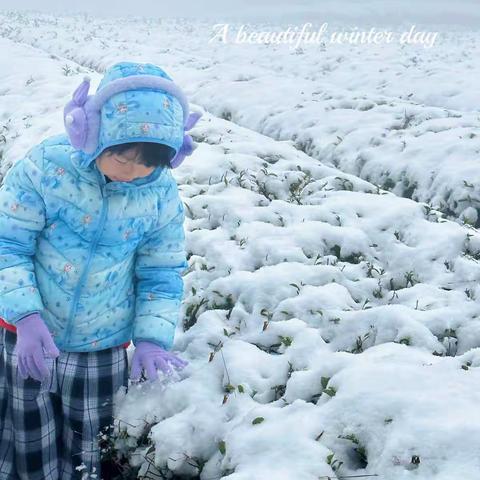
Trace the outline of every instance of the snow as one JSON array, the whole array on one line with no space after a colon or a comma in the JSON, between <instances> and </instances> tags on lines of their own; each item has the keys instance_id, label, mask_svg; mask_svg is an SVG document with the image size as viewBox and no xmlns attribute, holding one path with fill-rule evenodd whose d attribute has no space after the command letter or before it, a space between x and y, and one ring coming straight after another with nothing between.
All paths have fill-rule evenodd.
<instances>
[{"instance_id":1,"label":"snow","mask_svg":"<svg viewBox=\"0 0 480 480\"><path fill-rule=\"evenodd\" d=\"M308 479L376 474L382 479L474 480L480 467L479 411L480 323L479 313L480 236L476 228L479 188L477 158L480 148L478 132L478 31L442 27L436 47L391 44L378 46L328 45L289 50L288 46L208 44L212 24L202 20L108 19L2 12L0 82L1 174L35 142L62 130L61 109L86 73L96 85L107 65L120 60L152 61L162 66L187 90L194 108L205 112L192 133L199 147L174 173L185 205L189 268L184 277L185 295L174 350L190 364L170 382L134 385L117 396L117 448L127 453L143 474L148 470L202 479ZM155 449L140 440L148 430Z\"/></svg>"},{"instance_id":2,"label":"snow","mask_svg":"<svg viewBox=\"0 0 480 480\"><path fill-rule=\"evenodd\" d=\"M476 79L480 73L478 60L479 38L473 27L456 32L434 23L415 25L416 31L439 33L431 49L421 44L400 44L400 32L410 31L411 25L393 21L380 26L397 34L397 42L375 44L339 44L328 42L294 48L289 44L272 45L211 42L214 33L213 22L157 19L106 20L85 16L62 17L61 31L56 17L42 14L35 18L6 12L4 18L3 36L75 62L88 69L93 68L100 72L112 62L126 59L157 62L173 72L193 101L213 114L277 139L294 141L295 145L313 157L393 191L397 194L428 203L452 217L476 224L479 196L475 156L479 150L477 99L480 93ZM324 19L313 24L312 31L328 21L328 33L371 29L361 25L343 24L329 20L327 7ZM248 29L279 31L286 28L286 21L278 24L263 23ZM457 9L458 14L474 16L469 1ZM242 24L228 23L231 33L236 33ZM359 15L357 8L352 10L352 15ZM374 9L369 3L366 13Z\"/></svg>"}]
</instances>

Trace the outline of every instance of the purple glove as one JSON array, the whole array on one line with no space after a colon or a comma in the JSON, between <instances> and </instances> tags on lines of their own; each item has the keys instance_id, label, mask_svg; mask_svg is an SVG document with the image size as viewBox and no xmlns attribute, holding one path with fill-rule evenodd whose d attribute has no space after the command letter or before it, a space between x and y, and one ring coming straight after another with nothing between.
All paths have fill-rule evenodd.
<instances>
[{"instance_id":1,"label":"purple glove","mask_svg":"<svg viewBox=\"0 0 480 480\"><path fill-rule=\"evenodd\" d=\"M155 381L158 377L156 369L160 368L163 373L169 375L173 372L168 364L169 362L175 367L182 368L189 364L188 363L154 343L146 341L140 341L136 346L132 360L132 365L130 379L134 381L139 380L141 373L143 367L146 370L147 376L150 381Z\"/></svg>"},{"instance_id":2,"label":"purple glove","mask_svg":"<svg viewBox=\"0 0 480 480\"><path fill-rule=\"evenodd\" d=\"M17 334L16 346L14 350L18 357L18 369L23 379L27 379L30 376L36 380L41 381L49 374L49 370L45 362L43 349L45 349L47 354L52 358L58 357L60 352L56 346L51 335L40 314L34 313L23 318L16 324Z\"/></svg>"}]
</instances>

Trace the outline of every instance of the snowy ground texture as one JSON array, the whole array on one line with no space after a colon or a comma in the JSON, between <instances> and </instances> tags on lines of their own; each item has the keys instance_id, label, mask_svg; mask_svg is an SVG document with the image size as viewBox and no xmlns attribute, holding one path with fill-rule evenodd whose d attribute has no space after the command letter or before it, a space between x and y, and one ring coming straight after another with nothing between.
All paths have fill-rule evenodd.
<instances>
[{"instance_id":1,"label":"snowy ground texture","mask_svg":"<svg viewBox=\"0 0 480 480\"><path fill-rule=\"evenodd\" d=\"M205 22L126 19L104 20L83 16L62 17L4 12L0 16L0 171L1 175L35 142L62 130L61 109L87 72L96 84L107 65L120 60L152 61L164 67L187 91L195 108L206 112L192 133L200 146L175 173L187 209L186 232L190 268L185 275L185 297L174 349L190 363L176 383L137 386L118 394L117 427L114 446L147 478L318 480L363 475L384 480L475 480L480 470L480 233L476 230L480 195L478 88L480 34L466 31L443 31L434 48L393 45L372 48L328 45L289 50L287 46L208 44L212 24Z\"/></svg>"}]
</instances>

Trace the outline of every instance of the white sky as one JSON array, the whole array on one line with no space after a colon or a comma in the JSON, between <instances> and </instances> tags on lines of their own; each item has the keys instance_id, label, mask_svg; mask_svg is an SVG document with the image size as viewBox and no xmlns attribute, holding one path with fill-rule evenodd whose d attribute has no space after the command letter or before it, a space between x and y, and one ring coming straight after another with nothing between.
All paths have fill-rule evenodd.
<instances>
[{"instance_id":1,"label":"white sky","mask_svg":"<svg viewBox=\"0 0 480 480\"><path fill-rule=\"evenodd\" d=\"M18 10L31 9L54 13L69 13L84 12L101 16L127 15L150 16L185 16L206 17L218 20L229 18L242 18L251 19L255 18L288 21L311 20L323 23L339 20L374 24L384 22L443 23L470 26L480 26L480 0L298 0L294 1L282 0L237 0L233 2L214 0L195 1L191 0L176 0L169 2L162 0L102 0L83 0L77 3L58 0L0 0L0 9L13 9Z\"/></svg>"}]
</instances>

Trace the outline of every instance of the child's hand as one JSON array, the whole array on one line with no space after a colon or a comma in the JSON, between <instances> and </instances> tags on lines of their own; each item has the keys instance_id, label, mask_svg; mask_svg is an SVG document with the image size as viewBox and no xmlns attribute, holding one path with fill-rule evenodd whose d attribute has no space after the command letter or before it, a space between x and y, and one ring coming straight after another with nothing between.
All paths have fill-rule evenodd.
<instances>
[{"instance_id":1,"label":"child's hand","mask_svg":"<svg viewBox=\"0 0 480 480\"><path fill-rule=\"evenodd\" d=\"M189 363L176 356L172 353L165 350L158 345L147 341L140 341L136 346L132 360L132 365L130 377L131 381L138 381L141 375L142 369L145 369L147 376L150 381L158 380L157 369L158 368L165 374L170 375L172 372L169 363L173 366L180 369L185 367Z\"/></svg>"},{"instance_id":2,"label":"child's hand","mask_svg":"<svg viewBox=\"0 0 480 480\"><path fill-rule=\"evenodd\" d=\"M59 356L60 352L56 346L50 333L42 318L38 313L34 313L23 318L16 324L17 332L17 336L16 345L14 350L18 357L18 370L23 379L27 379L30 376L36 380L41 381L49 374L49 370L45 362L43 348L51 358L55 358Z\"/></svg>"}]
</instances>

